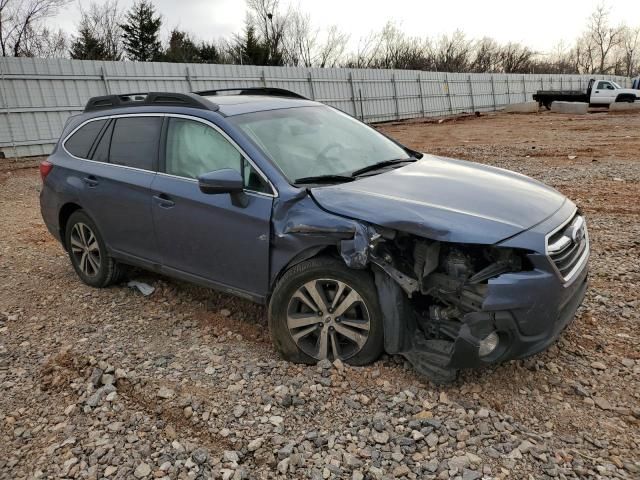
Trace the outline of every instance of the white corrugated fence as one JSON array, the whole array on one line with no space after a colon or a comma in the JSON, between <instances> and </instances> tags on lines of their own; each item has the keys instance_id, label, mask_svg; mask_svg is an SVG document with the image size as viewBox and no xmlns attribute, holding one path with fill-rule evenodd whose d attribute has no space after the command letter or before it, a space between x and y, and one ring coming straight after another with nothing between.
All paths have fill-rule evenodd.
<instances>
[{"instance_id":1,"label":"white corrugated fence","mask_svg":"<svg viewBox=\"0 0 640 480\"><path fill-rule=\"evenodd\" d=\"M285 88L338 108L367 122L382 122L420 117L441 116L468 112L497 110L508 104L531 100L538 89L585 89L590 76L577 75L513 74L465 74L399 70L298 68L231 65L118 62L0 57L0 150L6 157L48 154L57 140L67 117L82 111L87 100L92 96L157 91L185 92L210 89L263 86ZM606 76L625 86L630 86L631 80L624 77Z\"/></svg>"}]
</instances>

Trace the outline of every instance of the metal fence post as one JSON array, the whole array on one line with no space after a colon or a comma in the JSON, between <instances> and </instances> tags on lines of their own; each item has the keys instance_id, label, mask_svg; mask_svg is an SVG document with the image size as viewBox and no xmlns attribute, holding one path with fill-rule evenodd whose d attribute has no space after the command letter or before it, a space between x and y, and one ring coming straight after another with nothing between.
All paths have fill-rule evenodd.
<instances>
[{"instance_id":1,"label":"metal fence post","mask_svg":"<svg viewBox=\"0 0 640 480\"><path fill-rule=\"evenodd\" d=\"M450 88L448 73L446 73L445 76L445 82L447 94L447 96L449 104L450 113L453 115L454 112L452 103L452 99L451 95Z\"/></svg>"},{"instance_id":2,"label":"metal fence post","mask_svg":"<svg viewBox=\"0 0 640 480\"><path fill-rule=\"evenodd\" d=\"M527 100L527 96L526 79L524 73L522 77L523 89L523 94L524 102L528 101Z\"/></svg>"},{"instance_id":3,"label":"metal fence post","mask_svg":"<svg viewBox=\"0 0 640 480\"><path fill-rule=\"evenodd\" d=\"M509 77L507 74L506 83L508 100L507 104L511 104L511 95L510 88Z\"/></svg>"},{"instance_id":4,"label":"metal fence post","mask_svg":"<svg viewBox=\"0 0 640 480\"><path fill-rule=\"evenodd\" d=\"M471 99L472 113L475 113L475 108L474 93L472 83L472 79L470 73L468 76L468 80L470 95Z\"/></svg>"},{"instance_id":5,"label":"metal fence post","mask_svg":"<svg viewBox=\"0 0 640 480\"><path fill-rule=\"evenodd\" d=\"M496 111L497 111L497 105L495 89L495 83L494 76L495 75L491 74L491 90L493 101L493 106L494 106L493 110Z\"/></svg>"},{"instance_id":6,"label":"metal fence post","mask_svg":"<svg viewBox=\"0 0 640 480\"><path fill-rule=\"evenodd\" d=\"M5 112L7 120L7 125L9 136L11 143L14 155L14 160L18 160L18 153L12 126L11 125L11 120L10 109L8 100L5 89L5 82L4 71L0 67L0 92L2 103L5 107Z\"/></svg>"},{"instance_id":7,"label":"metal fence post","mask_svg":"<svg viewBox=\"0 0 640 480\"><path fill-rule=\"evenodd\" d=\"M267 83L264 68L261 72L261 81L263 85L263 87L267 88Z\"/></svg>"},{"instance_id":8,"label":"metal fence post","mask_svg":"<svg viewBox=\"0 0 640 480\"><path fill-rule=\"evenodd\" d=\"M311 95L311 99L314 100L315 100L315 93L314 88L313 79L311 71L309 71L308 74L308 81L310 89Z\"/></svg>"},{"instance_id":9,"label":"metal fence post","mask_svg":"<svg viewBox=\"0 0 640 480\"><path fill-rule=\"evenodd\" d=\"M189 67L186 67L186 80L188 84L189 88L189 91L192 92L194 91L192 83L191 78Z\"/></svg>"},{"instance_id":10,"label":"metal fence post","mask_svg":"<svg viewBox=\"0 0 640 480\"><path fill-rule=\"evenodd\" d=\"M395 73L393 74L392 75L391 80L393 87L393 96L395 103L396 116L396 120L400 120L399 105L398 95L396 81L395 77Z\"/></svg>"},{"instance_id":11,"label":"metal fence post","mask_svg":"<svg viewBox=\"0 0 640 480\"><path fill-rule=\"evenodd\" d=\"M101 74L100 75L105 87L106 94L109 95L111 94L110 87L108 81L107 75L105 69L101 65L100 70Z\"/></svg>"},{"instance_id":12,"label":"metal fence post","mask_svg":"<svg viewBox=\"0 0 640 480\"><path fill-rule=\"evenodd\" d=\"M354 83L353 76L352 72L349 72L348 80L350 85L351 91L351 96L352 104L354 111L354 116L357 117L358 115L357 106L357 102ZM362 112L361 115L362 117Z\"/></svg>"},{"instance_id":13,"label":"metal fence post","mask_svg":"<svg viewBox=\"0 0 640 480\"><path fill-rule=\"evenodd\" d=\"M423 118L426 117L426 113L425 108L423 91L421 79L421 75L419 74L418 73L417 83L418 81L420 99L422 116Z\"/></svg>"}]
</instances>

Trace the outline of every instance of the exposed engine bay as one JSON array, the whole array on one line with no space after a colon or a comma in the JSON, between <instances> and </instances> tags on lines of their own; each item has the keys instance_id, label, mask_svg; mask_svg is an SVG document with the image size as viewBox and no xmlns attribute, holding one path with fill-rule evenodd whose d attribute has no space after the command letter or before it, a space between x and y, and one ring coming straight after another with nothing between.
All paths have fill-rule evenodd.
<instances>
[{"instance_id":1,"label":"exposed engine bay","mask_svg":"<svg viewBox=\"0 0 640 480\"><path fill-rule=\"evenodd\" d=\"M367 259L373 267L385 315L402 316L398 321L406 325L396 344L391 340L385 343L387 351L404 355L419 372L438 382L449 382L455 378L456 368L450 365L449 358L454 344L466 324L473 324L474 314L480 313L487 293L489 280L507 272L517 272L530 268L524 251L488 246L439 242L389 230L368 229ZM475 336L481 338L491 334L491 329L485 325L485 332L474 330ZM402 299L386 279L391 279L404 294ZM359 265L350 265L355 267L362 266L362 255L358 257ZM388 301L391 295L396 296L392 301ZM384 308L386 303L392 308Z\"/></svg>"}]
</instances>

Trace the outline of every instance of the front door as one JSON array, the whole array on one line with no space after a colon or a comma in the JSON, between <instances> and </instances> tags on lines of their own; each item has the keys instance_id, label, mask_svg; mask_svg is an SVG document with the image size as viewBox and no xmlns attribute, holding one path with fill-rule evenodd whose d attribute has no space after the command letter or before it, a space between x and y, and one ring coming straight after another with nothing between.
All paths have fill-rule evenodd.
<instances>
[{"instance_id":1,"label":"front door","mask_svg":"<svg viewBox=\"0 0 640 480\"><path fill-rule=\"evenodd\" d=\"M164 160L164 172L157 175L152 184L153 198L153 218L163 266L170 273L184 273L204 279L240 293L245 292L255 295L267 294L269 283L269 254L270 220L273 197L272 189L224 134L208 122L180 117L171 117L167 126ZM205 194L200 191L197 180L198 175L225 168L234 168L244 174L246 188L243 202L236 201L228 194Z\"/></svg>"},{"instance_id":2,"label":"front door","mask_svg":"<svg viewBox=\"0 0 640 480\"><path fill-rule=\"evenodd\" d=\"M616 91L615 93L615 88L610 82L606 81L598 81L595 85L596 88L594 89L592 94L591 103L607 105L615 101Z\"/></svg>"}]
</instances>

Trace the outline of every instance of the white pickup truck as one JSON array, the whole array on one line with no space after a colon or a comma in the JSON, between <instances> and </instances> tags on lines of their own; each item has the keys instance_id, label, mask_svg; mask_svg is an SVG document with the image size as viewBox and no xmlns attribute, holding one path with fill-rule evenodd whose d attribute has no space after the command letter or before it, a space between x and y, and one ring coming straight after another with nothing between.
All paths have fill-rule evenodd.
<instances>
[{"instance_id":1,"label":"white pickup truck","mask_svg":"<svg viewBox=\"0 0 640 480\"><path fill-rule=\"evenodd\" d=\"M615 102L627 102L631 103L640 99L640 90L623 88L618 84L611 80L597 79L590 79L588 86L587 91L561 90L539 90L533 95L533 99L543 106L549 109L552 102L557 101L580 102L585 102L595 106L609 105Z\"/></svg>"}]
</instances>

